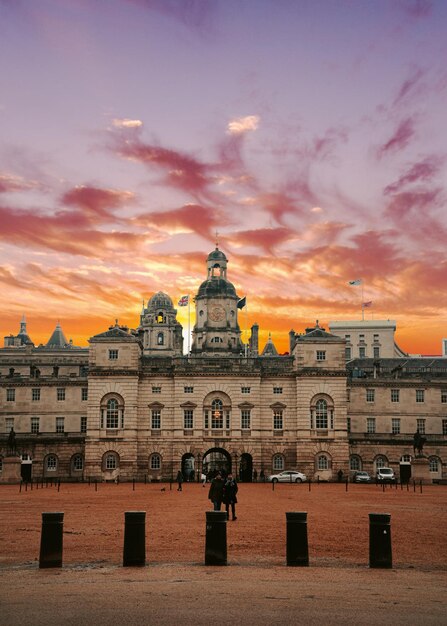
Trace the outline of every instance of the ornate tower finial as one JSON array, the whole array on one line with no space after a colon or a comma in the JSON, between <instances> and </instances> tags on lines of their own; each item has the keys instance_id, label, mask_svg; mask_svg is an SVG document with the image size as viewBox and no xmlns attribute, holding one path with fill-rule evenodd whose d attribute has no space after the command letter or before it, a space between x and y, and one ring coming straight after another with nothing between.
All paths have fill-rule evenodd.
<instances>
[{"instance_id":1,"label":"ornate tower finial","mask_svg":"<svg viewBox=\"0 0 447 626\"><path fill-rule=\"evenodd\" d=\"M218 249L219 242L218 241L218 236L219 234L217 230L215 231L216 241L216 249Z\"/></svg>"}]
</instances>

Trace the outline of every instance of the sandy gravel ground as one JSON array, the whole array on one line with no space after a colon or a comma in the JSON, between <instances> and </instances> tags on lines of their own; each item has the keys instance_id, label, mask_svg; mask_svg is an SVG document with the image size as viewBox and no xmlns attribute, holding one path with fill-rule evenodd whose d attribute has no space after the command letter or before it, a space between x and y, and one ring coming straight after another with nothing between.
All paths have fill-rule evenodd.
<instances>
[{"instance_id":1,"label":"sandy gravel ground","mask_svg":"<svg viewBox=\"0 0 447 626\"><path fill-rule=\"evenodd\" d=\"M165 485L130 484L89 486L61 484L60 493L55 486L19 492L17 486L0 486L0 624L122 624L124 620L132 624L319 624L323 621L332 624L447 624L447 488L436 486L424 487L422 493L372 485L342 485L334 484L306 485L279 485L273 492L270 485L240 485L237 522L228 522L228 567L204 567L205 511L210 509L206 489L197 484L186 484L181 494ZM64 568L56 570L38 570L41 518L43 511L64 511ZM393 570L372 570L368 568L369 511L391 513ZM285 567L285 511L308 511L310 568ZM125 511L146 510L147 567L121 568Z\"/></svg>"}]
</instances>

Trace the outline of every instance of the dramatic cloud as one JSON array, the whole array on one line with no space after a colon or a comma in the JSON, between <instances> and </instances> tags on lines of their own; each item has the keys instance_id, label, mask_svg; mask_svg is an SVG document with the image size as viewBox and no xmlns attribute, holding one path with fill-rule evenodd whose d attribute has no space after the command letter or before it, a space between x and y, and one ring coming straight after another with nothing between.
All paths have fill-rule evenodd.
<instances>
[{"instance_id":1,"label":"dramatic cloud","mask_svg":"<svg viewBox=\"0 0 447 626\"><path fill-rule=\"evenodd\" d=\"M432 155L411 165L404 174L401 175L398 180L386 187L384 191L385 195L398 192L410 184L417 183L426 183L431 181L440 171L447 158L434 155Z\"/></svg>"},{"instance_id":2,"label":"dramatic cloud","mask_svg":"<svg viewBox=\"0 0 447 626\"><path fill-rule=\"evenodd\" d=\"M147 227L148 226L164 231L172 235L180 233L196 233L209 240L213 238L215 229L222 221L223 213L217 210L194 204L190 204L177 209L161 212L154 212L141 214L134 218L133 222L141 226Z\"/></svg>"},{"instance_id":3,"label":"dramatic cloud","mask_svg":"<svg viewBox=\"0 0 447 626\"><path fill-rule=\"evenodd\" d=\"M112 121L113 126L117 128L139 128L143 126L143 122L141 120L137 120L125 118L122 119L116 118Z\"/></svg>"},{"instance_id":4,"label":"dramatic cloud","mask_svg":"<svg viewBox=\"0 0 447 626\"><path fill-rule=\"evenodd\" d=\"M415 121L412 116L401 121L390 139L379 147L377 151L378 157L381 158L391 153L400 151L407 147L410 141L415 136Z\"/></svg>"}]
</instances>

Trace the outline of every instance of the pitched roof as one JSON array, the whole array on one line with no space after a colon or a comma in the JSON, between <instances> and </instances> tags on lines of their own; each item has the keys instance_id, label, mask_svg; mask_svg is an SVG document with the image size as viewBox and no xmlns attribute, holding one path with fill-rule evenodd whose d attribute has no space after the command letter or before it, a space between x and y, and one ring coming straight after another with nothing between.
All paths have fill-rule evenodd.
<instances>
[{"instance_id":1,"label":"pitched roof","mask_svg":"<svg viewBox=\"0 0 447 626\"><path fill-rule=\"evenodd\" d=\"M262 352L261 356L278 356L278 353L276 348L271 338L271 335L269 334L268 340Z\"/></svg>"},{"instance_id":2,"label":"pitched roof","mask_svg":"<svg viewBox=\"0 0 447 626\"><path fill-rule=\"evenodd\" d=\"M50 338L46 344L45 348L62 348L69 347L70 345L65 336L59 322L58 322Z\"/></svg>"}]
</instances>

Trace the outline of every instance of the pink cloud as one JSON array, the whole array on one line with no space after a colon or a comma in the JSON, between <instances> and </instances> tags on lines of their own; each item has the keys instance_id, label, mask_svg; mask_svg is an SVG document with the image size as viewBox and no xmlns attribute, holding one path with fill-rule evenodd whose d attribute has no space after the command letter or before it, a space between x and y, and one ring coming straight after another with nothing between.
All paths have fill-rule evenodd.
<instances>
[{"instance_id":1,"label":"pink cloud","mask_svg":"<svg viewBox=\"0 0 447 626\"><path fill-rule=\"evenodd\" d=\"M261 248L268 254L274 254L275 247L297 236L292 230L284 227L279 228L265 228L242 231L236 232L225 238L229 245L236 244L251 246L257 246Z\"/></svg>"},{"instance_id":2,"label":"pink cloud","mask_svg":"<svg viewBox=\"0 0 447 626\"><path fill-rule=\"evenodd\" d=\"M115 219L113 211L124 206L133 201L133 194L129 192L99 188L90 186L79 186L71 189L64 194L61 201L64 205L77 208L92 221L104 220L107 221L111 218Z\"/></svg>"},{"instance_id":3,"label":"pink cloud","mask_svg":"<svg viewBox=\"0 0 447 626\"><path fill-rule=\"evenodd\" d=\"M415 121L412 116L401 121L397 128L389 140L378 148L377 152L378 158L381 158L389 153L397 152L404 149L415 135Z\"/></svg>"},{"instance_id":4,"label":"pink cloud","mask_svg":"<svg viewBox=\"0 0 447 626\"><path fill-rule=\"evenodd\" d=\"M415 163L396 181L386 187L384 191L385 195L398 192L409 184L417 182L427 182L433 179L435 175L439 172L447 158L433 155Z\"/></svg>"},{"instance_id":5,"label":"pink cloud","mask_svg":"<svg viewBox=\"0 0 447 626\"><path fill-rule=\"evenodd\" d=\"M166 211L157 211L141 214L134 218L134 222L141 225L170 230L180 229L197 233L207 239L212 239L214 236L213 232L218 225L222 223L223 213L218 210L195 204L190 204L177 209Z\"/></svg>"}]
</instances>

